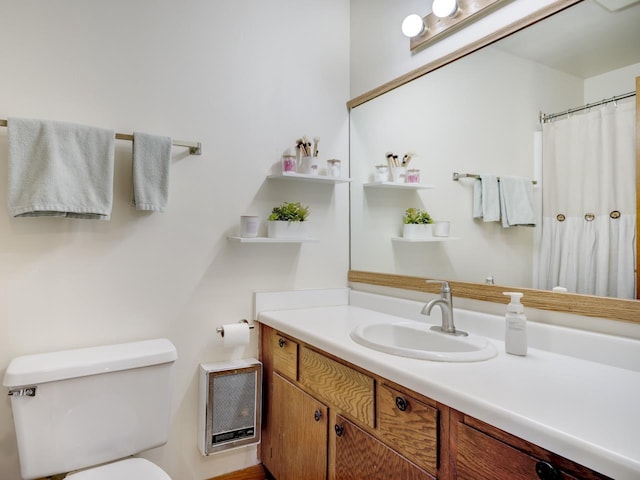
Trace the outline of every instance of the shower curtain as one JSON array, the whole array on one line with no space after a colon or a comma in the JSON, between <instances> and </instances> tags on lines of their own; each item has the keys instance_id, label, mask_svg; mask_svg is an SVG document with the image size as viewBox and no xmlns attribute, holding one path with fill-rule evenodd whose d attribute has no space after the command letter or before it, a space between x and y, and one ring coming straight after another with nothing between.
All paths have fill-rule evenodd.
<instances>
[{"instance_id":1,"label":"shower curtain","mask_svg":"<svg viewBox=\"0 0 640 480\"><path fill-rule=\"evenodd\" d=\"M610 103L589 112L543 124L543 185L542 226L537 284L536 288L551 289L557 286L567 288L568 292L623 298L635 298L636 289L635 260L636 208L635 125L635 100L616 104Z\"/></svg>"}]
</instances>

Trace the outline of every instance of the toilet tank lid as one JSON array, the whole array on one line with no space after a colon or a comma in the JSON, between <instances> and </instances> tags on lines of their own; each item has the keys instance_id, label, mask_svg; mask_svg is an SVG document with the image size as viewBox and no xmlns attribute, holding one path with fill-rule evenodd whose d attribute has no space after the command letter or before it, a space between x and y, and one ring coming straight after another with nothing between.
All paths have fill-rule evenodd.
<instances>
[{"instance_id":1,"label":"toilet tank lid","mask_svg":"<svg viewBox=\"0 0 640 480\"><path fill-rule=\"evenodd\" d=\"M7 387L27 386L66 379L106 373L172 362L177 359L177 353L174 345L167 339L154 339L150 340L61 351L28 355L17 357L11 361L5 373L3 385Z\"/></svg>"}]
</instances>

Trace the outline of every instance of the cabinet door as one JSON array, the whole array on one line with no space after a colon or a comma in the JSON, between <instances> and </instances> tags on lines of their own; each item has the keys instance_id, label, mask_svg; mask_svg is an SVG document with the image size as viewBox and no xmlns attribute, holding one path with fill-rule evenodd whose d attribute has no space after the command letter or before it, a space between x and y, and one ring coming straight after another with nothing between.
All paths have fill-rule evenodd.
<instances>
[{"instance_id":1,"label":"cabinet door","mask_svg":"<svg viewBox=\"0 0 640 480\"><path fill-rule=\"evenodd\" d=\"M379 441L374 437L338 414L334 432L330 434L335 436L335 480L433 480L433 477Z\"/></svg>"},{"instance_id":2,"label":"cabinet door","mask_svg":"<svg viewBox=\"0 0 640 480\"><path fill-rule=\"evenodd\" d=\"M574 477L547 462L527 454L462 423L458 423L458 445L456 463L457 478L468 480L485 480L489 478L496 480L536 480L540 479L567 480L578 480ZM591 476L583 478L596 478Z\"/></svg>"},{"instance_id":3,"label":"cabinet door","mask_svg":"<svg viewBox=\"0 0 640 480\"><path fill-rule=\"evenodd\" d=\"M270 451L263 454L265 466L277 480L325 480L327 473L327 407L276 373L274 373L271 405L270 436Z\"/></svg>"}]
</instances>

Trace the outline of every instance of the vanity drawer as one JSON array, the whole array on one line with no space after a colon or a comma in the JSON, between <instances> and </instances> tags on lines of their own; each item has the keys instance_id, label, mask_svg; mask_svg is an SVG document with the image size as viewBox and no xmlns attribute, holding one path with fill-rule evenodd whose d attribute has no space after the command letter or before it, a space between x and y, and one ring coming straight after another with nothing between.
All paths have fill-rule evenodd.
<instances>
[{"instance_id":1,"label":"vanity drawer","mask_svg":"<svg viewBox=\"0 0 640 480\"><path fill-rule=\"evenodd\" d=\"M278 334L276 334L271 336L272 340L271 350L273 354L273 368L284 376L292 380L297 380L298 343L288 338Z\"/></svg>"},{"instance_id":2,"label":"vanity drawer","mask_svg":"<svg viewBox=\"0 0 640 480\"><path fill-rule=\"evenodd\" d=\"M435 475L437 470L438 450L438 438L439 418L437 409L420 401L413 397L380 383L377 392L377 425L379 438L420 467Z\"/></svg>"},{"instance_id":3,"label":"vanity drawer","mask_svg":"<svg viewBox=\"0 0 640 480\"><path fill-rule=\"evenodd\" d=\"M332 405L366 425L374 427L374 379L302 345L300 352L299 382L315 394L318 399Z\"/></svg>"}]
</instances>

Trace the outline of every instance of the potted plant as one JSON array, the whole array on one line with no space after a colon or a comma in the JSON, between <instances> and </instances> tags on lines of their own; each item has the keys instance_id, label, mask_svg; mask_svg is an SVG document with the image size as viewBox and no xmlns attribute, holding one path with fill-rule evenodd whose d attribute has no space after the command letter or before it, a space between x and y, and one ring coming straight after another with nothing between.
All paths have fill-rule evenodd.
<instances>
[{"instance_id":1,"label":"potted plant","mask_svg":"<svg viewBox=\"0 0 640 480\"><path fill-rule=\"evenodd\" d=\"M427 211L416 208L408 208L405 212L403 218L403 237L409 239L424 239L432 236L432 230L434 221Z\"/></svg>"},{"instance_id":2,"label":"potted plant","mask_svg":"<svg viewBox=\"0 0 640 480\"><path fill-rule=\"evenodd\" d=\"M299 202L284 202L278 206L274 207L267 220L267 233L269 238L303 238L307 237L308 229L308 224L307 219L309 215L309 207L303 205Z\"/></svg>"}]
</instances>

